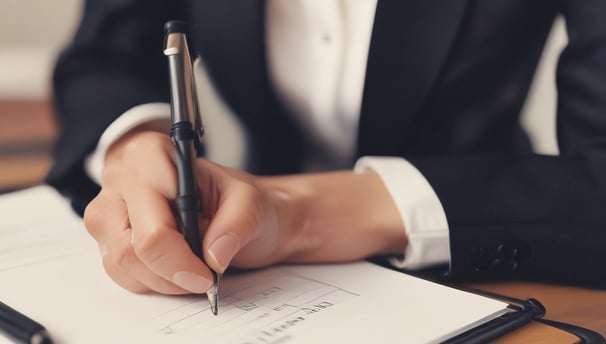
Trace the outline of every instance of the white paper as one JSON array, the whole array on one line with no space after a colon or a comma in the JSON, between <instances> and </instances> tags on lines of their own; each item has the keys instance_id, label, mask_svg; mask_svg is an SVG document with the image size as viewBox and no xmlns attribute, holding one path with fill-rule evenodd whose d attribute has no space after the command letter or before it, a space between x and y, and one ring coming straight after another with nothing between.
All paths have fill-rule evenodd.
<instances>
[{"instance_id":1,"label":"white paper","mask_svg":"<svg viewBox=\"0 0 606 344\"><path fill-rule=\"evenodd\" d=\"M0 219L0 296L1 300L42 323L57 343L237 343L241 344L292 343L363 343L374 342L427 343L438 342L504 312L506 304L382 268L366 262L334 265L286 265L240 274L228 274L221 280L220 315L212 315L205 296L134 295L118 287L104 272L95 242L89 237L80 220L73 216L63 200L54 195L52 190L41 187L24 193L0 197L0 209L36 208L45 204L53 210L33 219Z\"/></svg>"}]
</instances>

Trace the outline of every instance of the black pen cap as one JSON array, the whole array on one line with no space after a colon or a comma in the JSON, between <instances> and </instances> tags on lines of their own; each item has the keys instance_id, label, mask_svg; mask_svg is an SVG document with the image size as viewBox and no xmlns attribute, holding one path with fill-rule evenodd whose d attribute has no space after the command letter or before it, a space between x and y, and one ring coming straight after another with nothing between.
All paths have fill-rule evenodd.
<instances>
[{"instance_id":1,"label":"black pen cap","mask_svg":"<svg viewBox=\"0 0 606 344\"><path fill-rule=\"evenodd\" d=\"M167 21L164 27L165 33L167 35L171 33L183 33L187 35L189 35L190 27L188 23L184 21L176 20Z\"/></svg>"}]
</instances>

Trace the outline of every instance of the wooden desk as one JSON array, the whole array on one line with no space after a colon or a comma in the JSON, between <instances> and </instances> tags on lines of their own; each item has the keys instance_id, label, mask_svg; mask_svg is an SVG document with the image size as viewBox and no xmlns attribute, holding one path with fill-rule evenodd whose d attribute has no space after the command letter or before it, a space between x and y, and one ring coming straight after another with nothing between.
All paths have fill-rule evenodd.
<instances>
[{"instance_id":1,"label":"wooden desk","mask_svg":"<svg viewBox=\"0 0 606 344\"><path fill-rule=\"evenodd\" d=\"M43 180L51 164L51 152L56 136L57 128L49 100L0 100L0 191L38 183Z\"/></svg>"},{"instance_id":2,"label":"wooden desk","mask_svg":"<svg viewBox=\"0 0 606 344\"><path fill-rule=\"evenodd\" d=\"M51 163L50 152L57 134L57 127L53 117L50 102L45 100L21 101L0 100L0 191L35 184L42 181ZM476 288L523 299L533 297L542 302L547 308L546 318L552 320L573 324L591 329L606 336L606 291L593 290L529 283L496 283L474 285ZM538 323L534 323L500 339L497 343L571 343L575 341L575 337L551 327Z\"/></svg>"},{"instance_id":3,"label":"wooden desk","mask_svg":"<svg viewBox=\"0 0 606 344\"><path fill-rule=\"evenodd\" d=\"M515 282L501 282L497 283L474 284L475 288L521 299L536 298L545 306L547 311L544 318L580 326L597 332L606 338L606 290L597 290L535 283ZM566 342L566 337L549 329L544 329L543 338L538 337L531 343L553 343ZM519 340L518 335L523 335L517 331L513 334L502 339L504 340L515 339ZM524 330L530 332L525 334L534 336L535 327L549 327L537 324L541 326L535 326ZM555 340L555 338L563 341L549 341L549 339Z\"/></svg>"},{"instance_id":4,"label":"wooden desk","mask_svg":"<svg viewBox=\"0 0 606 344\"><path fill-rule=\"evenodd\" d=\"M504 336L493 342L493 344L517 344L521 343L528 344L565 344L578 343L578 338L575 336L553 327L537 322L532 322L532 323Z\"/></svg>"}]
</instances>

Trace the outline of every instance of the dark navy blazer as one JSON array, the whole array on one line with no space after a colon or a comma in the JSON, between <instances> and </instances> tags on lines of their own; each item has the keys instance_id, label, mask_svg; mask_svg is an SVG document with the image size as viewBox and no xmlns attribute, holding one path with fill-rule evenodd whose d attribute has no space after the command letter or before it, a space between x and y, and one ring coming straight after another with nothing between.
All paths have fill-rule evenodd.
<instances>
[{"instance_id":1,"label":"dark navy blazer","mask_svg":"<svg viewBox=\"0 0 606 344\"><path fill-rule=\"evenodd\" d=\"M461 280L496 279L529 279L606 287L606 215L606 19L606 0L422 0L379 0L372 34L358 136L357 156L372 155L401 156L412 162L430 182L442 202L449 223L452 261L449 277ZM193 24L192 47L205 61L214 84L247 128L250 140L249 170L260 175L299 172L309 146L275 95L268 78L264 41L264 2L257 0L206 1L202 0L88 0L83 8L83 21L73 41L60 58L54 76L56 107L63 129L48 182L72 199L74 207L80 213L99 189L82 171L83 157L92 150L104 129L120 114L138 104L169 100L166 61L162 53L164 21L183 18ZM520 125L519 114L552 22L559 13L565 17L570 42L559 59L557 74L557 134L560 156L533 155L530 143Z\"/></svg>"}]
</instances>

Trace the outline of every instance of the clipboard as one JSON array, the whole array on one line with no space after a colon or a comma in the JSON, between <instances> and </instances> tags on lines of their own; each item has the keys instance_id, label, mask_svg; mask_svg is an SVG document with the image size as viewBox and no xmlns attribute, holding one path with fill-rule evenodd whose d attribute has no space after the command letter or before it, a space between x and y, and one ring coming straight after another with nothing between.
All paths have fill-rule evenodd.
<instances>
[{"instance_id":1,"label":"clipboard","mask_svg":"<svg viewBox=\"0 0 606 344\"><path fill-rule=\"evenodd\" d=\"M578 344L606 344L606 339L600 334L594 331L578 326L546 319L544 319L546 309L544 305L534 298L523 300L494 293L474 289L471 292L507 302L509 311L502 315L485 323L453 337L443 342L443 344L474 344L487 343L530 323L532 321L536 321L556 328L569 333L575 336L579 339Z\"/></svg>"},{"instance_id":2,"label":"clipboard","mask_svg":"<svg viewBox=\"0 0 606 344\"><path fill-rule=\"evenodd\" d=\"M219 320L240 319L240 313L264 315L273 310L277 318L285 308L252 308L250 302L263 303L255 297L268 294L271 305L303 305L304 319L283 318L268 325L270 329L277 328L294 343L334 343L338 342L359 343L387 342L434 343L476 343L489 341L533 321L539 321L577 335L582 343L606 343L602 336L592 331L543 319L544 309L537 300L525 301L453 285L443 288L445 283L427 283L397 271L371 268L371 264L357 262L352 264L279 266L263 271L252 271L250 278L243 276L226 281L225 288L230 283L234 302L245 299L247 303L234 305L232 314ZM0 223L0 247L4 255L0 261L0 294L3 300L42 323L57 340L66 343L94 342L101 343L126 342L142 342L143 335L152 342L172 343L180 342L176 336L198 343L202 335L218 328L210 321L219 319L208 313L208 322L199 321L207 313L200 311L208 302L195 296L177 297L162 295L134 295L121 289L106 276L99 263L96 243L83 229L81 219L74 214L66 201L48 187L42 186L13 194L0 200L0 207L7 214ZM40 204L38 216L24 219L18 210ZM451 320L458 322L444 336L436 336L436 328ZM430 337L408 340L401 335L411 335L404 329L412 329L422 334L431 333ZM483 308L476 310L477 319L462 319L470 314L474 304ZM168 327L173 331L170 338L159 338ZM311 292L306 300L301 298L302 287ZM284 293L292 293L297 302L284 299ZM239 336L231 325L224 334ZM254 329L266 330L267 326L261 324ZM385 329L389 329L393 337L385 336ZM95 310L82 317L83 310ZM273 279L271 286L259 287ZM260 319L265 321L274 315L270 314ZM378 280L382 288L377 292ZM126 340L132 333L134 340ZM318 334L324 335L319 342ZM319 301L330 301L331 305Z\"/></svg>"}]
</instances>

